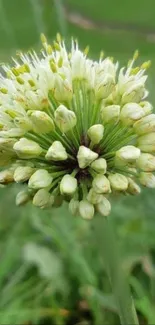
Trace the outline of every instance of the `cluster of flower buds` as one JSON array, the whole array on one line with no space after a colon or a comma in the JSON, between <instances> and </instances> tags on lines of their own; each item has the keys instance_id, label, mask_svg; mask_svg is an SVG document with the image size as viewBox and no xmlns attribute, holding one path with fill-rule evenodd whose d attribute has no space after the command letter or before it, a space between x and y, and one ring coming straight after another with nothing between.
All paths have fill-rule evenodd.
<instances>
[{"instance_id":1,"label":"cluster of flower buds","mask_svg":"<svg viewBox=\"0 0 155 325\"><path fill-rule=\"evenodd\" d=\"M96 211L105 216L109 215L111 208L109 199L112 194L117 192L134 195L140 193L140 185L155 188L155 155L155 116L152 112L152 106L146 99L148 92L145 87L147 77L145 73L151 62L145 62L140 66L134 67L138 55L137 51L126 67L118 69L118 63L114 63L112 58L104 58L102 53L98 61L93 61L87 58L88 50L81 52L76 41L72 40L70 53L68 53L64 43L59 34L52 45L48 44L46 38L42 35L43 50L41 59L34 51L27 54L18 53L19 58L15 60L13 66L2 65L3 72L0 76L0 180L1 187L13 182L27 184L26 190L18 193L16 200L16 205L21 205L31 201L40 208L58 207L65 201L69 202L69 209L73 215L80 215L86 219L91 219Z\"/></svg>"}]
</instances>

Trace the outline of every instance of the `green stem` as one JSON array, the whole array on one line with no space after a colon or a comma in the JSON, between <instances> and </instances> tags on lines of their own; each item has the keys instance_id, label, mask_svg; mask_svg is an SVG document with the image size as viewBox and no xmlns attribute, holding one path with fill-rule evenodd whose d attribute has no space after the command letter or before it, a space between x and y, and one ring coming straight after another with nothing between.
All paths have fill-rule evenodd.
<instances>
[{"instance_id":1,"label":"green stem","mask_svg":"<svg viewBox=\"0 0 155 325\"><path fill-rule=\"evenodd\" d=\"M107 270L107 272L113 291L114 297L116 301L117 306L121 324L124 325L137 325L139 324L134 304L127 281L124 274L120 261L118 254L117 243L112 228L108 219L106 217L104 220L99 217L98 228L98 236L99 246L102 251L102 253Z\"/></svg>"}]
</instances>

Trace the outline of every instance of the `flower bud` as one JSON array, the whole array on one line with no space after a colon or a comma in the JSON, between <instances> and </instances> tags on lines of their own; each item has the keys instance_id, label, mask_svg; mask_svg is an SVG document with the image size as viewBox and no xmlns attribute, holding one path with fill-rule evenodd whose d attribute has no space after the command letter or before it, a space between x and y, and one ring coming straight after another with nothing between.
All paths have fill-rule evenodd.
<instances>
[{"instance_id":1,"label":"flower bud","mask_svg":"<svg viewBox=\"0 0 155 325\"><path fill-rule=\"evenodd\" d=\"M143 108L139 105L135 103L129 103L125 105L124 105L121 111L120 118L124 125L132 125L134 121L136 121L142 118L145 114Z\"/></svg>"},{"instance_id":2,"label":"flower bud","mask_svg":"<svg viewBox=\"0 0 155 325\"><path fill-rule=\"evenodd\" d=\"M89 220L93 218L94 214L94 208L93 204L92 204L86 200L82 200L81 202L80 200L79 207L79 212L82 218Z\"/></svg>"},{"instance_id":3,"label":"flower bud","mask_svg":"<svg viewBox=\"0 0 155 325\"><path fill-rule=\"evenodd\" d=\"M94 179L92 183L94 191L99 194L108 193L112 192L111 191L110 187L110 183L106 176L102 175L97 175Z\"/></svg>"},{"instance_id":4,"label":"flower bud","mask_svg":"<svg viewBox=\"0 0 155 325\"><path fill-rule=\"evenodd\" d=\"M63 161L67 159L68 158L67 153L65 148L60 141L54 141L53 143L48 150L46 154L45 158L50 161L50 160L57 161Z\"/></svg>"},{"instance_id":5,"label":"flower bud","mask_svg":"<svg viewBox=\"0 0 155 325\"><path fill-rule=\"evenodd\" d=\"M155 152L155 133L148 133L150 134L146 134L139 137L137 141L137 145L140 149L143 153L144 152L150 153Z\"/></svg>"},{"instance_id":6,"label":"flower bud","mask_svg":"<svg viewBox=\"0 0 155 325\"><path fill-rule=\"evenodd\" d=\"M134 128L135 132L139 135L145 134L146 133L155 132L155 114L152 114L148 115L144 117L138 121L134 124Z\"/></svg>"},{"instance_id":7,"label":"flower bud","mask_svg":"<svg viewBox=\"0 0 155 325\"><path fill-rule=\"evenodd\" d=\"M7 184L13 182L14 180L13 176L14 172L11 170L2 170L4 171L0 171L0 184Z\"/></svg>"},{"instance_id":8,"label":"flower bud","mask_svg":"<svg viewBox=\"0 0 155 325\"><path fill-rule=\"evenodd\" d=\"M155 175L151 174L153 173L141 172L139 176L139 180L142 185L147 187L150 188L155 188Z\"/></svg>"},{"instance_id":9,"label":"flower bud","mask_svg":"<svg viewBox=\"0 0 155 325\"><path fill-rule=\"evenodd\" d=\"M115 82L114 77L110 74L106 73L104 77L103 77L101 82L97 83L95 86L95 90L96 98L100 100L101 99L107 98L112 92L113 91L115 86Z\"/></svg>"},{"instance_id":10,"label":"flower bud","mask_svg":"<svg viewBox=\"0 0 155 325\"><path fill-rule=\"evenodd\" d=\"M117 191L123 191L127 190L128 186L128 182L127 178L124 175L117 173L113 174L110 174L108 178L110 182L112 188Z\"/></svg>"},{"instance_id":11,"label":"flower bud","mask_svg":"<svg viewBox=\"0 0 155 325\"><path fill-rule=\"evenodd\" d=\"M155 171L155 156L152 155L148 153L142 153L137 161L137 167L146 172L150 172Z\"/></svg>"},{"instance_id":12,"label":"flower bud","mask_svg":"<svg viewBox=\"0 0 155 325\"><path fill-rule=\"evenodd\" d=\"M133 162L139 158L140 156L140 149L135 147L136 146L129 145L127 146L125 146L120 149L116 152L116 157L121 159L122 160L126 162Z\"/></svg>"},{"instance_id":13,"label":"flower bud","mask_svg":"<svg viewBox=\"0 0 155 325\"><path fill-rule=\"evenodd\" d=\"M80 146L79 149L77 156L78 162L80 168L84 168L90 165L94 160L98 158L98 154L95 152L94 152L88 148L84 146Z\"/></svg>"},{"instance_id":14,"label":"flower bud","mask_svg":"<svg viewBox=\"0 0 155 325\"><path fill-rule=\"evenodd\" d=\"M95 125L94 125L89 128L87 133L89 138L90 138L91 141L94 145L99 143L102 139L103 138L104 128L102 124L97 124Z\"/></svg>"},{"instance_id":15,"label":"flower bud","mask_svg":"<svg viewBox=\"0 0 155 325\"><path fill-rule=\"evenodd\" d=\"M65 133L71 129L76 125L77 121L77 119L75 113L72 111L67 109L64 105L60 105L56 110L54 114L55 116L55 121L57 125L63 134L64 133Z\"/></svg>"},{"instance_id":16,"label":"flower bud","mask_svg":"<svg viewBox=\"0 0 155 325\"><path fill-rule=\"evenodd\" d=\"M91 168L97 172L103 174L107 173L106 172L107 167L107 163L105 159L103 158L99 158L97 159L91 163Z\"/></svg>"},{"instance_id":17,"label":"flower bud","mask_svg":"<svg viewBox=\"0 0 155 325\"><path fill-rule=\"evenodd\" d=\"M128 190L127 188L128 193L133 194L131 195L135 195L140 194L141 190L140 186L130 178L128 178Z\"/></svg>"},{"instance_id":18,"label":"flower bud","mask_svg":"<svg viewBox=\"0 0 155 325\"><path fill-rule=\"evenodd\" d=\"M30 199L30 194L26 191L21 191L17 194L16 199L16 205L19 206L26 204Z\"/></svg>"},{"instance_id":19,"label":"flower bud","mask_svg":"<svg viewBox=\"0 0 155 325\"><path fill-rule=\"evenodd\" d=\"M103 196L101 194L97 194L92 187L89 191L88 196L87 194L87 199L90 203L95 204L99 203L102 199Z\"/></svg>"},{"instance_id":20,"label":"flower bud","mask_svg":"<svg viewBox=\"0 0 155 325\"><path fill-rule=\"evenodd\" d=\"M146 116L147 115L151 113L153 109L153 106L151 105L152 104L146 101L142 101L140 104L140 105L143 109Z\"/></svg>"},{"instance_id":21,"label":"flower bud","mask_svg":"<svg viewBox=\"0 0 155 325\"><path fill-rule=\"evenodd\" d=\"M79 201L74 199L71 199L69 203L69 211L70 211L72 215L77 215L79 211Z\"/></svg>"},{"instance_id":22,"label":"flower bud","mask_svg":"<svg viewBox=\"0 0 155 325\"><path fill-rule=\"evenodd\" d=\"M0 138L0 150L3 150L3 152L6 151L12 151L13 149L14 144L16 143L16 139L10 138Z\"/></svg>"},{"instance_id":23,"label":"flower bud","mask_svg":"<svg viewBox=\"0 0 155 325\"><path fill-rule=\"evenodd\" d=\"M54 202L54 196L49 193L47 189L39 189L35 195L34 194L33 203L34 205L43 209L43 208L47 208L53 204Z\"/></svg>"},{"instance_id":24,"label":"flower bud","mask_svg":"<svg viewBox=\"0 0 155 325\"><path fill-rule=\"evenodd\" d=\"M49 174L47 170L42 169L38 169L30 178L28 184L29 187L33 189L38 189L45 188L51 185L53 179L51 175Z\"/></svg>"},{"instance_id":25,"label":"flower bud","mask_svg":"<svg viewBox=\"0 0 155 325\"><path fill-rule=\"evenodd\" d=\"M99 213L103 216L108 216L110 214L111 210L111 205L109 201L110 200L108 200L104 197L103 196L101 202L100 202L96 205L96 209L98 212Z\"/></svg>"},{"instance_id":26,"label":"flower bud","mask_svg":"<svg viewBox=\"0 0 155 325\"><path fill-rule=\"evenodd\" d=\"M39 144L31 140L29 140L25 138L21 138L20 140L15 143L13 148L16 152L19 157L19 158L24 159L29 159L38 157L41 154L42 150L42 149Z\"/></svg>"},{"instance_id":27,"label":"flower bud","mask_svg":"<svg viewBox=\"0 0 155 325\"><path fill-rule=\"evenodd\" d=\"M24 116L25 117L15 117L14 120L14 124L21 129L22 129L27 132L33 129L32 123L31 122L28 118Z\"/></svg>"},{"instance_id":28,"label":"flower bud","mask_svg":"<svg viewBox=\"0 0 155 325\"><path fill-rule=\"evenodd\" d=\"M122 99L122 103L124 104L128 103L133 102L137 103L141 101L145 94L145 89L143 84L141 83L138 83L134 84L123 94Z\"/></svg>"},{"instance_id":29,"label":"flower bud","mask_svg":"<svg viewBox=\"0 0 155 325\"><path fill-rule=\"evenodd\" d=\"M34 132L38 133L48 133L52 131L54 131L55 128L54 123L51 117L46 113L42 111L31 111L30 114L30 118L33 124L33 126Z\"/></svg>"},{"instance_id":30,"label":"flower bud","mask_svg":"<svg viewBox=\"0 0 155 325\"><path fill-rule=\"evenodd\" d=\"M31 176L33 174L34 170L32 167L26 166L22 167L18 166L20 167L17 167L14 173L14 178L15 182L19 183L20 182L24 182L28 180Z\"/></svg>"},{"instance_id":31,"label":"flower bud","mask_svg":"<svg viewBox=\"0 0 155 325\"><path fill-rule=\"evenodd\" d=\"M72 176L68 174L66 174L62 179L60 183L60 191L63 196L63 194L66 195L73 195L75 192L77 188L77 182L76 178L75 178Z\"/></svg>"},{"instance_id":32,"label":"flower bud","mask_svg":"<svg viewBox=\"0 0 155 325\"><path fill-rule=\"evenodd\" d=\"M120 114L120 106L118 105L108 105L110 106L106 106L102 107L101 111L101 115L103 122L103 123L116 122L118 121Z\"/></svg>"},{"instance_id":33,"label":"flower bud","mask_svg":"<svg viewBox=\"0 0 155 325\"><path fill-rule=\"evenodd\" d=\"M12 128L6 131L0 131L0 136L6 138L15 138L22 137L25 133L26 131L24 129L18 128Z\"/></svg>"}]
</instances>

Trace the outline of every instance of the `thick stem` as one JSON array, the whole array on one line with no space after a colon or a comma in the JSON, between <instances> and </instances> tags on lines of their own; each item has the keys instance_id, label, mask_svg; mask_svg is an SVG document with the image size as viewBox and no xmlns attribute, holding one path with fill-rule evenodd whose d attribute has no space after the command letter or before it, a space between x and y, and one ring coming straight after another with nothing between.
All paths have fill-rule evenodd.
<instances>
[{"instance_id":1,"label":"thick stem","mask_svg":"<svg viewBox=\"0 0 155 325\"><path fill-rule=\"evenodd\" d=\"M99 220L98 225L98 233L99 237L98 237L101 253L102 253L107 270L107 272L111 285L116 303L121 324L124 325L137 325L139 324L133 300L130 291L130 289L121 266L118 254L117 243L112 229L112 225L110 221L106 218L104 220L99 217L97 218L101 220Z\"/></svg>"}]
</instances>

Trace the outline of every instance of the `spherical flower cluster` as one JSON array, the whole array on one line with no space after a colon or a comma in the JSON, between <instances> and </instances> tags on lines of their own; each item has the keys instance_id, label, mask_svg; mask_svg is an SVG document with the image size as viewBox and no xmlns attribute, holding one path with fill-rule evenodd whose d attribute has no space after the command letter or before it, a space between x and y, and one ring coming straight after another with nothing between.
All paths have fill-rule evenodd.
<instances>
[{"instance_id":1,"label":"spherical flower cluster","mask_svg":"<svg viewBox=\"0 0 155 325\"><path fill-rule=\"evenodd\" d=\"M118 69L118 63L114 63L112 58L104 58L102 52L98 61L93 61L87 58L88 48L83 53L79 50L77 41L72 40L70 53L67 49L59 34L52 46L48 44L46 38L42 35L43 50L39 56L34 52L26 54L18 53L19 58L14 60L13 66L6 65L2 66L3 71L0 77L0 163L1 168L0 177L1 186L13 182L26 184L26 189L18 193L16 200L17 205L21 205L31 200L36 207L45 208L53 206L60 206L64 200L69 202L69 209L73 215L78 214L87 219L91 219L96 211L105 216L109 215L111 208L109 198L112 193L140 194L140 184L151 188L155 188L155 177L152 172L155 171L155 123L155 114L152 114L152 106L146 99L148 92L144 86L147 78L145 74L150 62L145 62L139 67L133 67L138 55L136 51L126 68Z\"/></svg>"}]
</instances>

